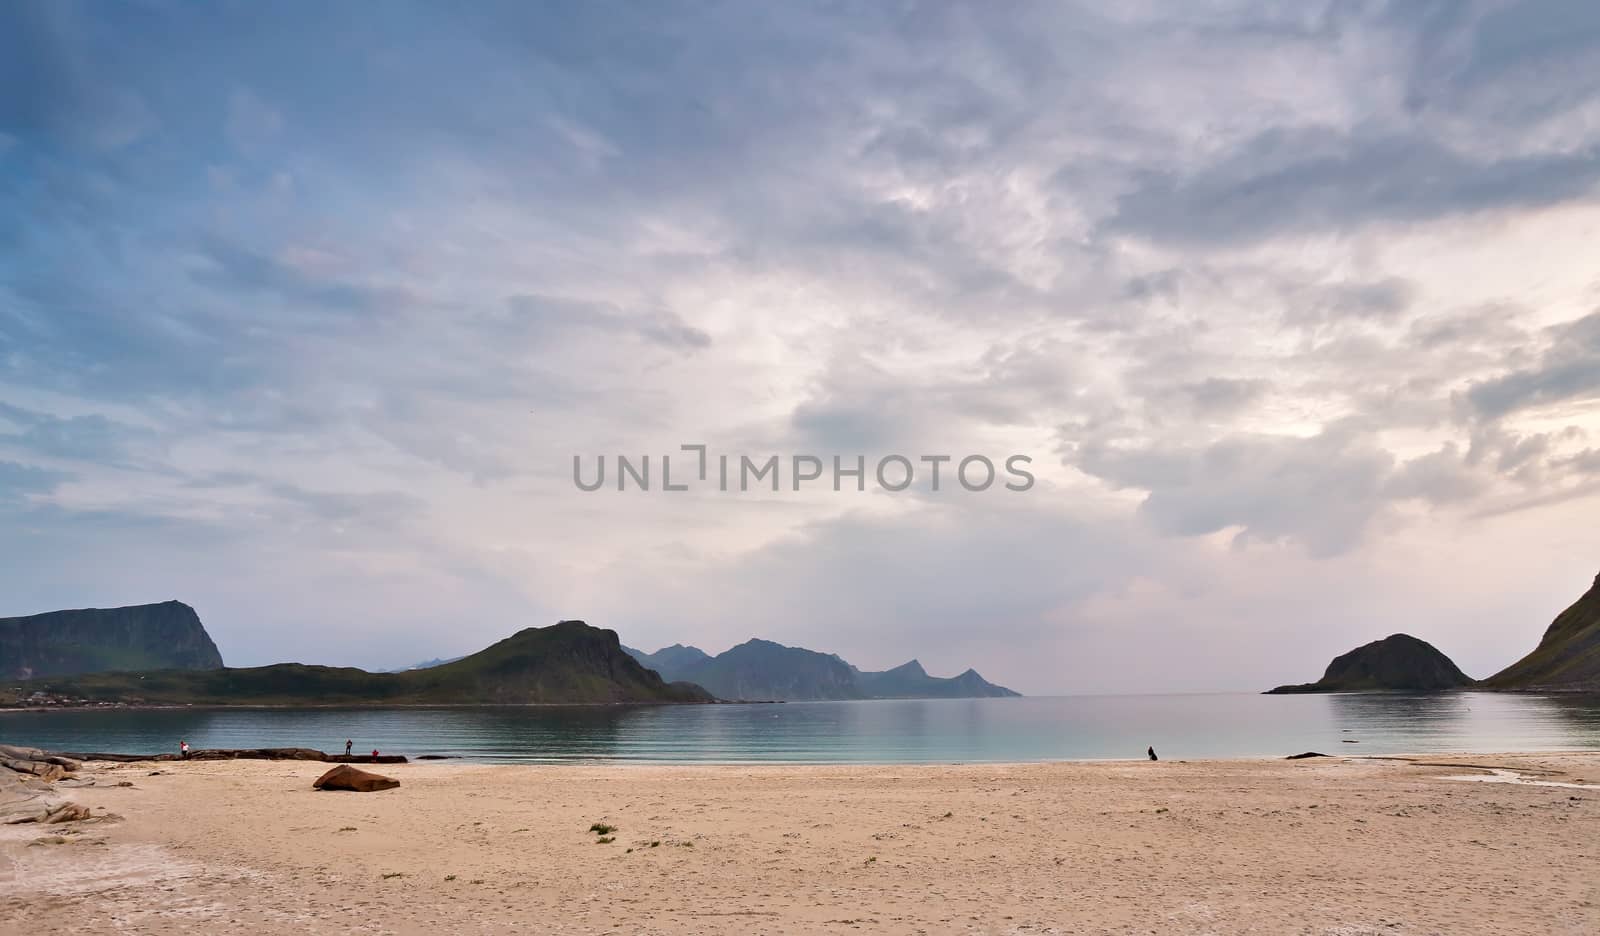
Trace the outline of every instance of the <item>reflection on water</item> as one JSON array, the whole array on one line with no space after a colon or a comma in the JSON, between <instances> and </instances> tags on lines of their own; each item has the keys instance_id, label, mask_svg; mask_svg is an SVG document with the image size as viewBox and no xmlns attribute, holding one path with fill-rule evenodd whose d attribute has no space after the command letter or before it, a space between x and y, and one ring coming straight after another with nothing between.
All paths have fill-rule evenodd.
<instances>
[{"instance_id":1,"label":"reflection on water","mask_svg":"<svg viewBox=\"0 0 1600 936\"><path fill-rule=\"evenodd\" d=\"M336 752L351 737L358 751L447 755L485 761L556 762L575 761L893 763L1138 758L1150 744L1165 758L1277 756L1313 749L1331 754L1369 754L1600 749L1600 697L1548 696L1462 692L1431 695L1377 694L1266 696L1247 694L1050 697L693 706L532 708L84 711L0 713L0 741L68 751L155 752L175 750L180 739L202 748L305 746Z\"/></svg>"}]
</instances>

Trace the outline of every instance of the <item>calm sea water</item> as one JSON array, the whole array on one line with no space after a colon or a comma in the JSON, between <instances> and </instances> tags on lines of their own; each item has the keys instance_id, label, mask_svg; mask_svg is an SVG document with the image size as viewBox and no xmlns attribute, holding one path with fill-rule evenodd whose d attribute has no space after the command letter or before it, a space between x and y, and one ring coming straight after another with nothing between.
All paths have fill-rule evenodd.
<instances>
[{"instance_id":1,"label":"calm sea water","mask_svg":"<svg viewBox=\"0 0 1600 936\"><path fill-rule=\"evenodd\" d=\"M416 755L433 754L496 762L944 763L1139 758L1150 744L1166 759L1279 756L1311 750L1332 754L1600 750L1600 698L1452 693L1436 695L1354 694L1287 696L1244 694L1041 697L1005 699L827 702L750 705L542 708L81 711L0 713L0 741L55 750L141 753L173 751L181 738L198 748L305 746L335 752L351 737L358 751Z\"/></svg>"}]
</instances>

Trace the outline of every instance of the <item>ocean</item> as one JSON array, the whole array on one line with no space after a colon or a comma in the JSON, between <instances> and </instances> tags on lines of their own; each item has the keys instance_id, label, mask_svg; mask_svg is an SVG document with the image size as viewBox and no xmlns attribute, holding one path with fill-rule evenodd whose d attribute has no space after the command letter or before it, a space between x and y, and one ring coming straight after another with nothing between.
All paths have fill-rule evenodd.
<instances>
[{"instance_id":1,"label":"ocean","mask_svg":"<svg viewBox=\"0 0 1600 936\"><path fill-rule=\"evenodd\" d=\"M1455 752L1600 750L1600 698L1459 692L1442 694L1348 694L1277 696L1231 694L1082 696L955 700L898 700L666 706L553 707L81 710L0 713L0 740L59 751L170 753L185 739L196 749L303 746L341 753L347 737L359 752L444 756L486 762L818 763L951 763L1140 758L1151 745L1163 759L1277 757L1313 750L1332 755Z\"/></svg>"}]
</instances>

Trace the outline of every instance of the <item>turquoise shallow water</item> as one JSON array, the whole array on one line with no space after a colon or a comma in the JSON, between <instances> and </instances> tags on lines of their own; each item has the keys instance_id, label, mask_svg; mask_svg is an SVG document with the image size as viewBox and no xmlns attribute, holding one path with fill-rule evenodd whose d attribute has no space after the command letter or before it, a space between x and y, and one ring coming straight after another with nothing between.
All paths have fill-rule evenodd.
<instances>
[{"instance_id":1,"label":"turquoise shallow water","mask_svg":"<svg viewBox=\"0 0 1600 936\"><path fill-rule=\"evenodd\" d=\"M0 741L60 751L173 752L182 738L196 748L305 746L335 752L348 736L360 752L445 755L490 762L947 763L1143 757L1147 744L1167 759L1280 756L1312 749L1331 754L1600 750L1600 698L1466 693L1431 695L1363 694L1272 696L1241 694L1038 697L1004 699L831 702L746 705L560 708L522 708L80 711L0 713Z\"/></svg>"}]
</instances>

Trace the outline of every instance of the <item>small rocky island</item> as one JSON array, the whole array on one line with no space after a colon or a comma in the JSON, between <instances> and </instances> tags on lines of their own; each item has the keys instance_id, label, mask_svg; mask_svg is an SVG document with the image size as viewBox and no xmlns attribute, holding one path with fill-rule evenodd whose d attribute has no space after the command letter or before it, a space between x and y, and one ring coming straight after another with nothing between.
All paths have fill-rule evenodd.
<instances>
[{"instance_id":1,"label":"small rocky island","mask_svg":"<svg viewBox=\"0 0 1600 936\"><path fill-rule=\"evenodd\" d=\"M1337 657L1330 663L1321 679L1313 683L1278 686L1266 694L1284 694L1353 691L1436 691L1464 688L1474 685L1475 681L1462 672L1447 656L1426 641L1401 633L1364 645Z\"/></svg>"}]
</instances>

